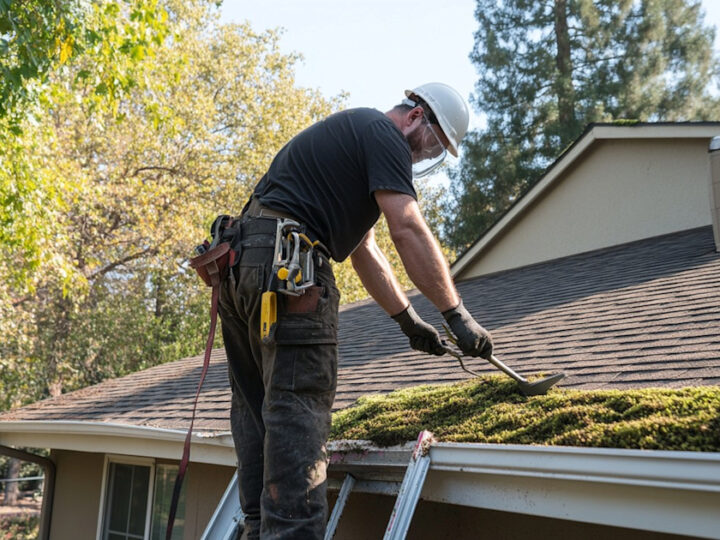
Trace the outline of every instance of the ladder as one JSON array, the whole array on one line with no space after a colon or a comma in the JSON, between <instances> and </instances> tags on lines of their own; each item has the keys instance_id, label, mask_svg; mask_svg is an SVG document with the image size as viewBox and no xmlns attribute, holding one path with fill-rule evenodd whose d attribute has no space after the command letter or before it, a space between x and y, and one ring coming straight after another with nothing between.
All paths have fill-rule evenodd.
<instances>
[{"instance_id":1,"label":"ladder","mask_svg":"<svg viewBox=\"0 0 720 540\"><path fill-rule=\"evenodd\" d=\"M242 531L244 520L244 514L240 506L238 487L238 476L236 472L233 476L207 526L200 540L234 540L239 536L237 533Z\"/></svg>"},{"instance_id":2,"label":"ladder","mask_svg":"<svg viewBox=\"0 0 720 540\"><path fill-rule=\"evenodd\" d=\"M434 440L432 433L428 431L422 431L419 435L411 456L409 463L384 535L383 540L405 540L430 466L430 458L429 449ZM324 540L332 540L339 520L355 481L351 474L347 474L328 523Z\"/></svg>"},{"instance_id":3,"label":"ladder","mask_svg":"<svg viewBox=\"0 0 720 540\"><path fill-rule=\"evenodd\" d=\"M430 447L434 440L433 434L428 431L421 431L415 445L384 535L383 540L405 540L430 466ZM237 472L233 477L200 540L234 540L238 531L244 521L244 515L240 507L238 492ZM327 525L324 540L333 540L341 516L356 481L352 474L347 474L342 485Z\"/></svg>"}]
</instances>

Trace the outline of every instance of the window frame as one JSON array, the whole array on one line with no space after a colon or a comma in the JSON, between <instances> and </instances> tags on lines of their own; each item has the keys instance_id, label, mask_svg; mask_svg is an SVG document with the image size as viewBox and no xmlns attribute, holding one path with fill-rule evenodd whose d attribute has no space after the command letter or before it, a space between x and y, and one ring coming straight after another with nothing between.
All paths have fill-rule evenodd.
<instances>
[{"instance_id":1,"label":"window frame","mask_svg":"<svg viewBox=\"0 0 720 540\"><path fill-rule=\"evenodd\" d=\"M97 531L96 536L96 540L103 540L103 536L107 501L107 489L109 480L108 476L111 463L115 463L127 465L148 466L150 469L144 531L143 536L144 540L148 539L150 535L150 529L152 518L152 510L154 490L155 474L155 459L122 455L106 454L103 467Z\"/></svg>"}]
</instances>

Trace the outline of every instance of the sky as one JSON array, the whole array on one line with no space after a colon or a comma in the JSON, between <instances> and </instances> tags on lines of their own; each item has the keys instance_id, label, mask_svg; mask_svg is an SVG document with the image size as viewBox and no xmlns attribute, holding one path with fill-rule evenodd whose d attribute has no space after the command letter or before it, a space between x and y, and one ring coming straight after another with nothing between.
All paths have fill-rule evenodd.
<instances>
[{"instance_id":1,"label":"sky","mask_svg":"<svg viewBox=\"0 0 720 540\"><path fill-rule=\"evenodd\" d=\"M475 0L308 0L224 0L221 10L223 22L240 22L247 19L256 31L280 27L285 30L279 44L284 52L300 52L305 58L296 68L296 80L299 85L318 89L327 97L348 92L347 107L369 106L385 111L401 101L404 90L432 81L444 82L454 87L469 101L478 74L469 59L477 24L474 17ZM716 27L716 50L720 51L720 0L702 0L706 23ZM482 118L472 107L470 128L482 127Z\"/></svg>"}]
</instances>

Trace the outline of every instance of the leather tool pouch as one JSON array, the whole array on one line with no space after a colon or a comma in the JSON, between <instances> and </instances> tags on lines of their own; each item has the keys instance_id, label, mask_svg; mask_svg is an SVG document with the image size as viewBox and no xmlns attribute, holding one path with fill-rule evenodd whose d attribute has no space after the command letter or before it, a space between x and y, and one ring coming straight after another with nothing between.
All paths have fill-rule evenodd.
<instances>
[{"instance_id":1,"label":"leather tool pouch","mask_svg":"<svg viewBox=\"0 0 720 540\"><path fill-rule=\"evenodd\" d=\"M325 290L323 286L312 286L305 290L305 293L299 296L288 296L286 299L287 309L287 313L311 313L317 311L320 298L324 296Z\"/></svg>"},{"instance_id":2,"label":"leather tool pouch","mask_svg":"<svg viewBox=\"0 0 720 540\"><path fill-rule=\"evenodd\" d=\"M200 255L192 258L189 261L191 267L195 269L206 284L211 287L217 285L227 276L228 270L231 264L231 246L230 242L223 242Z\"/></svg>"},{"instance_id":3,"label":"leather tool pouch","mask_svg":"<svg viewBox=\"0 0 720 540\"><path fill-rule=\"evenodd\" d=\"M189 260L190 266L195 269L206 284L211 287L218 285L227 276L229 269L239 260L240 250L241 230L240 223L230 215L219 215L214 221L210 230L212 238L212 243L205 240L202 245L196 248L197 255Z\"/></svg>"}]
</instances>

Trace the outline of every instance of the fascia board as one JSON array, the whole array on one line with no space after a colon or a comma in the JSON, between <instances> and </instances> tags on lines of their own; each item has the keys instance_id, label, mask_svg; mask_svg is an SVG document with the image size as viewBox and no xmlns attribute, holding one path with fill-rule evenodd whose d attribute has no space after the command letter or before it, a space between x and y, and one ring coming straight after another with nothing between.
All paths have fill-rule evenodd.
<instances>
[{"instance_id":1,"label":"fascia board","mask_svg":"<svg viewBox=\"0 0 720 540\"><path fill-rule=\"evenodd\" d=\"M471 264L482 251L493 242L509 227L515 222L517 218L553 184L595 141L602 140L635 139L709 139L720 134L720 126L716 125L650 125L624 126L598 125L594 127L583 137L546 173L544 177L523 196L508 212L459 259L454 262L451 267L451 274L453 278L459 276L466 267Z\"/></svg>"},{"instance_id":2,"label":"fascia board","mask_svg":"<svg viewBox=\"0 0 720 540\"><path fill-rule=\"evenodd\" d=\"M597 125L592 130L595 134L596 139L710 139L715 136L720 134L720 125L664 124L653 125L648 123L647 125L627 126Z\"/></svg>"},{"instance_id":3,"label":"fascia board","mask_svg":"<svg viewBox=\"0 0 720 540\"><path fill-rule=\"evenodd\" d=\"M513 445L438 443L430 448L431 466L421 497L431 501L613 526L720 539L720 453L654 451ZM329 471L334 477L349 472L359 479L355 490L390 494L397 490L398 475L403 474L409 459L408 448L377 449L368 446L349 450L346 460L334 453ZM385 491L379 484L380 479L388 482Z\"/></svg>"},{"instance_id":4,"label":"fascia board","mask_svg":"<svg viewBox=\"0 0 720 540\"><path fill-rule=\"evenodd\" d=\"M11 446L34 447L148 457L178 460L182 457L183 446L186 435L186 431L142 426L132 426L124 424L70 421L9 421L0 423L0 444ZM191 442L191 461L212 464L236 466L236 459L232 439L229 434L205 434L199 432L192 435Z\"/></svg>"}]
</instances>

